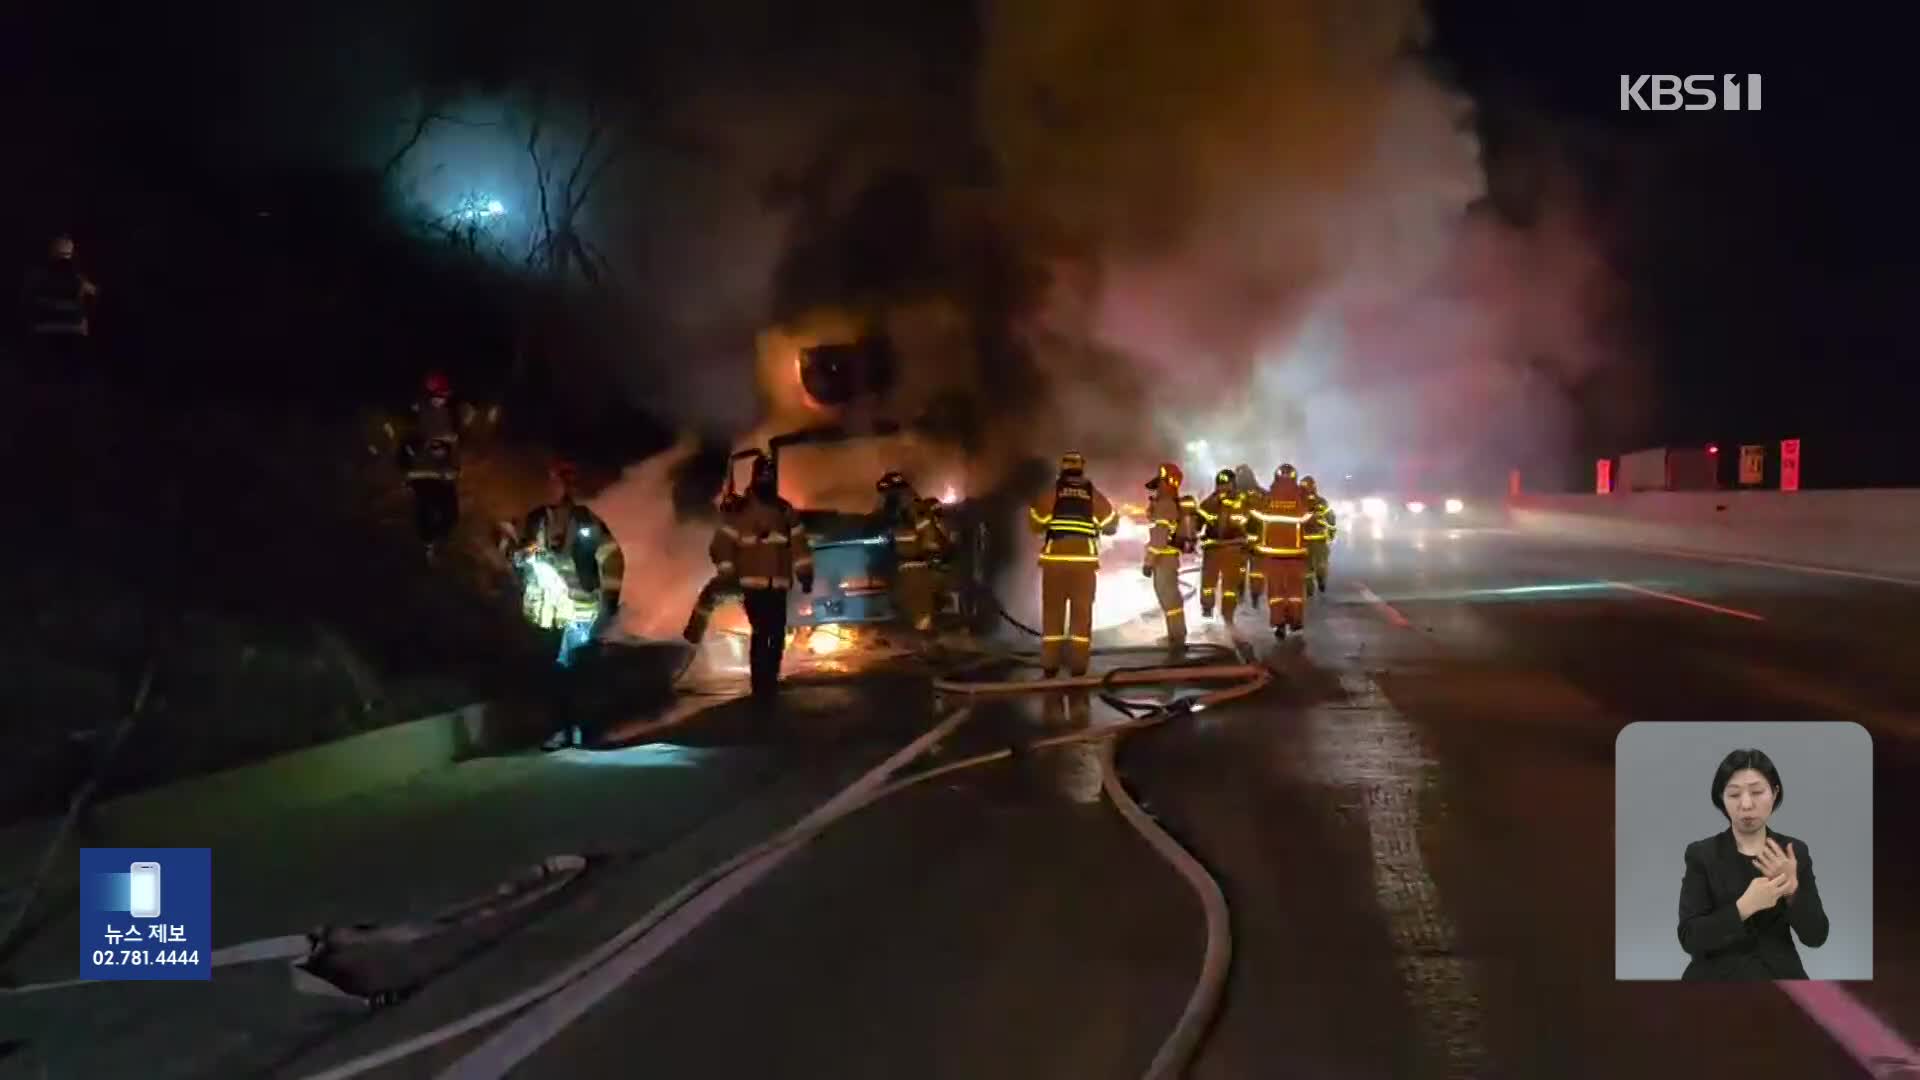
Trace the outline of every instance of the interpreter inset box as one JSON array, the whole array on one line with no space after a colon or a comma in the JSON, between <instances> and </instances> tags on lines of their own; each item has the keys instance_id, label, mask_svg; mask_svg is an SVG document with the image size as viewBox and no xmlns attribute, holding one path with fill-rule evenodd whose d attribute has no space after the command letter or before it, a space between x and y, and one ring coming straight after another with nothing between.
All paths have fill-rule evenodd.
<instances>
[{"instance_id":1,"label":"interpreter inset box","mask_svg":"<svg viewBox=\"0 0 1920 1080\"><path fill-rule=\"evenodd\" d=\"M1615 965L1619 980L1764 981L1791 979L1864 980L1872 978L1872 739L1863 727L1849 722L1731 722L1630 723L1615 740Z\"/></svg>"}]
</instances>

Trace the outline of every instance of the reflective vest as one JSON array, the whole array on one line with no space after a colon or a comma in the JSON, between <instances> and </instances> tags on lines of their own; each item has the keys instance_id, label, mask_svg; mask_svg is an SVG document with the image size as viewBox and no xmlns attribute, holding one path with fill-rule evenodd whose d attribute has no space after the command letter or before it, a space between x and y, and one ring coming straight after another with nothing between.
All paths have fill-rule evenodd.
<instances>
[{"instance_id":1,"label":"reflective vest","mask_svg":"<svg viewBox=\"0 0 1920 1080\"><path fill-rule=\"evenodd\" d=\"M1222 545L1244 545L1246 541L1246 495L1234 493L1224 493L1216 491L1196 507L1198 515L1203 523L1200 544L1204 548Z\"/></svg>"},{"instance_id":2,"label":"reflective vest","mask_svg":"<svg viewBox=\"0 0 1920 1080\"><path fill-rule=\"evenodd\" d=\"M524 532L528 545L521 558L526 579L523 595L523 614L538 627L551 628L598 618L603 593L619 594L624 574L624 554L605 522L584 505L563 503L539 507L528 515Z\"/></svg>"},{"instance_id":3,"label":"reflective vest","mask_svg":"<svg viewBox=\"0 0 1920 1080\"><path fill-rule=\"evenodd\" d=\"M1045 536L1040 562L1075 562L1098 563L1099 535L1117 530L1117 513L1107 499L1082 475L1060 477L1051 493L1043 497L1029 508L1032 525Z\"/></svg>"},{"instance_id":4,"label":"reflective vest","mask_svg":"<svg viewBox=\"0 0 1920 1080\"><path fill-rule=\"evenodd\" d=\"M1311 514L1304 495L1295 484L1276 483L1273 489L1248 509L1253 525L1253 552L1264 556L1288 558L1306 556L1304 531Z\"/></svg>"}]
</instances>

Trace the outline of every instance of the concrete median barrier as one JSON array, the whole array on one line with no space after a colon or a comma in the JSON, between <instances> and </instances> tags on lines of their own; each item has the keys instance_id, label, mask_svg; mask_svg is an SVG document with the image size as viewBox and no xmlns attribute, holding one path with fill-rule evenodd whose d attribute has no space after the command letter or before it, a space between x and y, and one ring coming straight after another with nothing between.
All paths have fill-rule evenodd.
<instances>
[{"instance_id":1,"label":"concrete median barrier","mask_svg":"<svg viewBox=\"0 0 1920 1080\"><path fill-rule=\"evenodd\" d=\"M1881 490L1654 492L1606 495L1528 495L1508 501L1509 525L1524 534L1614 546L1669 549L1726 557L1786 562L1863 573L1920 579L1920 489Z\"/></svg>"}]
</instances>

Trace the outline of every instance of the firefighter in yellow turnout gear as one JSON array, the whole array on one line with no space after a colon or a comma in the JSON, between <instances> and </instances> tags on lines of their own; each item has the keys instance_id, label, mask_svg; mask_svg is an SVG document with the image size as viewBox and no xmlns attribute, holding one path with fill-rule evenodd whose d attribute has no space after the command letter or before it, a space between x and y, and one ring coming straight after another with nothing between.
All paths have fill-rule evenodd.
<instances>
[{"instance_id":1,"label":"firefighter in yellow turnout gear","mask_svg":"<svg viewBox=\"0 0 1920 1080\"><path fill-rule=\"evenodd\" d=\"M896 576L893 589L894 603L903 621L918 632L931 634L939 599L940 573L936 563L945 553L950 543L936 501L919 498L903 474L889 471L876 485L882 499L879 515L891 538L896 561Z\"/></svg>"},{"instance_id":2,"label":"firefighter in yellow turnout gear","mask_svg":"<svg viewBox=\"0 0 1920 1080\"><path fill-rule=\"evenodd\" d=\"M1064 651L1070 673L1083 676L1090 665L1092 633L1091 620L1099 566L1099 536L1116 534L1119 516L1108 499L1085 477L1085 459L1078 451L1063 454L1054 487L1030 506L1031 525L1044 539L1039 559L1042 583L1042 637L1041 664L1048 678L1056 674Z\"/></svg>"},{"instance_id":3,"label":"firefighter in yellow turnout gear","mask_svg":"<svg viewBox=\"0 0 1920 1080\"><path fill-rule=\"evenodd\" d=\"M786 643L787 606L790 589L796 582L805 594L814 591L814 561L808 536L796 510L777 494L777 480L769 458L755 457L749 489L743 498L728 504L708 549L718 581L741 590L751 632L749 653L751 690L756 698L769 699L777 690L781 664Z\"/></svg>"},{"instance_id":4,"label":"firefighter in yellow turnout gear","mask_svg":"<svg viewBox=\"0 0 1920 1080\"><path fill-rule=\"evenodd\" d=\"M1314 476L1305 476L1300 485L1306 501L1310 519L1302 533L1308 552L1308 573L1306 587L1308 596L1326 592L1331 544L1337 536L1337 519L1330 503L1320 494Z\"/></svg>"},{"instance_id":5,"label":"firefighter in yellow turnout gear","mask_svg":"<svg viewBox=\"0 0 1920 1080\"><path fill-rule=\"evenodd\" d=\"M1176 653L1184 648L1186 637L1184 601L1180 591L1178 578L1182 553L1192 549L1194 539L1189 516L1195 511L1190 499L1183 499L1179 490L1184 476L1177 464L1164 463L1146 487L1151 494L1147 508L1150 525L1142 573L1151 579L1166 623L1168 648Z\"/></svg>"},{"instance_id":6,"label":"firefighter in yellow turnout gear","mask_svg":"<svg viewBox=\"0 0 1920 1080\"><path fill-rule=\"evenodd\" d=\"M1195 508L1202 525L1199 544L1202 553L1200 599L1203 618L1213 615L1217 594L1222 620L1231 625L1245 582L1247 559L1245 495L1236 490L1235 473L1231 470L1222 470L1215 476L1215 490Z\"/></svg>"},{"instance_id":7,"label":"firefighter in yellow turnout gear","mask_svg":"<svg viewBox=\"0 0 1920 1080\"><path fill-rule=\"evenodd\" d=\"M1247 510L1259 507L1266 490L1260 486L1250 466L1242 464L1235 468L1235 487ZM1257 604L1261 602L1264 594L1265 575L1262 557L1251 553L1251 542L1247 564L1245 568L1246 584L1243 595L1249 603ZM1257 531L1251 524L1248 532Z\"/></svg>"},{"instance_id":8,"label":"firefighter in yellow turnout gear","mask_svg":"<svg viewBox=\"0 0 1920 1080\"><path fill-rule=\"evenodd\" d=\"M1252 552L1261 563L1265 577L1270 624L1276 637L1284 639L1289 630L1297 631L1305 628L1305 581L1307 573L1307 548L1302 534L1311 516L1293 466L1287 463L1277 470L1273 484L1248 512L1254 526Z\"/></svg>"}]
</instances>

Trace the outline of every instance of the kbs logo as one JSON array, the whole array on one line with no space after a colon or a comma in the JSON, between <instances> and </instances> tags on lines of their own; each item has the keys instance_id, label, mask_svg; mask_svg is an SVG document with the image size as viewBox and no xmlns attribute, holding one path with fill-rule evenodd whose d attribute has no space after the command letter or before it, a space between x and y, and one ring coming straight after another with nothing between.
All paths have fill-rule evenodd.
<instances>
[{"instance_id":1,"label":"kbs logo","mask_svg":"<svg viewBox=\"0 0 1920 1080\"><path fill-rule=\"evenodd\" d=\"M1762 77L1756 73L1743 76L1729 74L1724 76L1701 75L1682 76L1660 75L1620 76L1620 111L1646 110L1657 111L1705 111L1710 110L1743 111L1755 111L1761 110Z\"/></svg>"}]
</instances>

